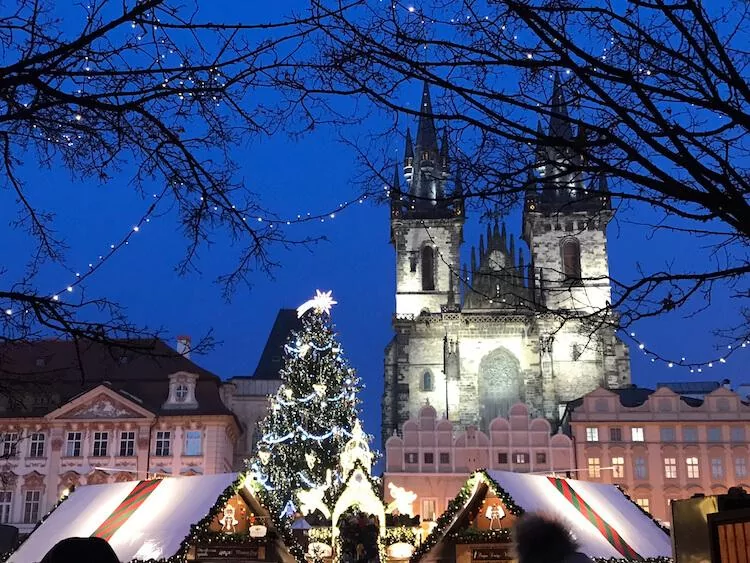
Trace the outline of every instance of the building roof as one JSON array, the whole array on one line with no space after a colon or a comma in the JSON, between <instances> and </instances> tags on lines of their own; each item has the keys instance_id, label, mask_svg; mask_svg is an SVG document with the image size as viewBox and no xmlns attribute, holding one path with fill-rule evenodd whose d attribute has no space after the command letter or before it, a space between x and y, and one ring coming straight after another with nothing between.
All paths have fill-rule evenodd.
<instances>
[{"instance_id":1,"label":"building roof","mask_svg":"<svg viewBox=\"0 0 750 563\"><path fill-rule=\"evenodd\" d=\"M108 540L120 561L143 560L165 560L184 551L183 542L193 532L192 527L206 517L224 508L216 503L222 495L232 491L237 485L238 474L219 474L215 475L168 478L153 482L133 481L102 485L90 485L77 488L69 497L57 507L8 560L13 563L32 563L41 561L50 548L62 539L74 537L87 537L104 532L112 535ZM114 519L114 513L123 508L123 503L136 487L143 487L139 498L144 499L126 518ZM268 515L246 487L239 486L237 492L256 514L268 519ZM288 562L294 560L277 540L277 545L281 547L280 558ZM105 521L111 523L105 528Z\"/></svg>"},{"instance_id":2,"label":"building roof","mask_svg":"<svg viewBox=\"0 0 750 563\"><path fill-rule=\"evenodd\" d=\"M623 407L633 408L644 404L655 391L654 389L638 387L634 385L629 387L617 389L608 389L608 391L619 396L620 402ZM684 395L680 395L680 399L688 405L694 407L700 406L703 401L693 397ZM583 397L567 402L566 411L571 412L583 404ZM672 389L673 392L680 394L676 390Z\"/></svg>"},{"instance_id":3,"label":"building roof","mask_svg":"<svg viewBox=\"0 0 750 563\"><path fill-rule=\"evenodd\" d=\"M103 384L137 402L150 411L158 415L171 414L232 414L222 401L219 393L220 379L158 339L117 340L115 345L89 342L76 343L70 340L44 340L3 345L0 349L0 378L3 382L0 410L1 417L24 416L43 416L81 394ZM168 397L169 375L181 371L198 375L196 386L197 409L166 410L161 407Z\"/></svg>"},{"instance_id":4,"label":"building roof","mask_svg":"<svg viewBox=\"0 0 750 563\"><path fill-rule=\"evenodd\" d=\"M270 333L254 373L253 377L257 379L280 379L279 372L283 365L283 349L292 332L300 331L302 327L301 321L298 317L295 309L280 309Z\"/></svg>"},{"instance_id":5,"label":"building roof","mask_svg":"<svg viewBox=\"0 0 750 563\"><path fill-rule=\"evenodd\" d=\"M666 387L678 394L693 395L700 395L709 394L721 386L721 383L716 381L688 381L684 382L663 382L657 383L657 388Z\"/></svg>"}]
</instances>

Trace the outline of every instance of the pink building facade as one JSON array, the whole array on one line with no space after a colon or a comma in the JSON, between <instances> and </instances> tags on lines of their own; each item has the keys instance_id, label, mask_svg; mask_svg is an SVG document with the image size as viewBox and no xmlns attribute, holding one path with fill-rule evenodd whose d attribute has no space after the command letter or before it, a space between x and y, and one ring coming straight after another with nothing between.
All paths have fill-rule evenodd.
<instances>
[{"instance_id":1,"label":"pink building facade","mask_svg":"<svg viewBox=\"0 0 750 563\"><path fill-rule=\"evenodd\" d=\"M487 434L471 426L464 431L456 431L450 421L438 418L435 408L428 405L422 407L417 417L404 423L401 436L392 436L386 442L384 483L386 502L394 501L393 492L403 489L417 495L412 504L412 515L420 515L424 521L434 521L443 511L465 483L468 474L482 468L531 473L555 473L567 476L574 468L574 453L571 438L561 433L551 435L551 424L543 418L532 419L526 406L521 403L511 406L508 418L496 418L490 422Z\"/></svg>"},{"instance_id":2,"label":"pink building facade","mask_svg":"<svg viewBox=\"0 0 750 563\"><path fill-rule=\"evenodd\" d=\"M614 391L598 389L569 405L564 421L569 426L574 442L575 456L580 478L619 485L634 500L657 519L669 525L669 505L674 499L688 498L697 492L708 495L725 493L729 487L737 485L750 489L748 436L750 432L750 408L735 392L720 386L701 399L679 395L665 387L655 390L633 388Z\"/></svg>"},{"instance_id":3,"label":"pink building facade","mask_svg":"<svg viewBox=\"0 0 750 563\"><path fill-rule=\"evenodd\" d=\"M221 401L219 379L190 361L186 356L157 340L152 357L124 350L113 355L95 345L82 353L81 362L70 363L73 345L68 342L38 342L7 352L3 366L8 372L25 374L0 403L0 523L16 526L22 534L29 532L57 501L73 487L142 479L156 475L170 476L220 473L232 471L235 448L240 432L236 418ZM85 378L76 373L75 363L84 364Z\"/></svg>"}]
</instances>

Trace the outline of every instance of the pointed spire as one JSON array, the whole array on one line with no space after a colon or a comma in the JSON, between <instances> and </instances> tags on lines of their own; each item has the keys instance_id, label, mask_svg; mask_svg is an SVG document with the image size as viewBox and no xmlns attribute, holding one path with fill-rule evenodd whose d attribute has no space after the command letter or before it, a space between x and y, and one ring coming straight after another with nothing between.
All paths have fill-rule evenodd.
<instances>
[{"instance_id":1,"label":"pointed spire","mask_svg":"<svg viewBox=\"0 0 750 563\"><path fill-rule=\"evenodd\" d=\"M515 255L514 236L512 232L510 236L509 247L509 255L510 263L512 267L515 267Z\"/></svg>"},{"instance_id":2,"label":"pointed spire","mask_svg":"<svg viewBox=\"0 0 750 563\"><path fill-rule=\"evenodd\" d=\"M500 237L500 247L503 252L507 252L506 241L507 234L506 233L506 226L504 222L503 221L502 228L502 229Z\"/></svg>"},{"instance_id":3,"label":"pointed spire","mask_svg":"<svg viewBox=\"0 0 750 563\"><path fill-rule=\"evenodd\" d=\"M440 151L440 162L442 167L447 170L449 163L449 149L448 128L444 126L443 133L442 143Z\"/></svg>"},{"instance_id":4,"label":"pointed spire","mask_svg":"<svg viewBox=\"0 0 750 563\"><path fill-rule=\"evenodd\" d=\"M544 165L548 159L546 146L542 144L541 139L545 136L542 125L541 121L537 121L537 133L536 131L537 140L536 147L537 165L538 166Z\"/></svg>"},{"instance_id":5,"label":"pointed spire","mask_svg":"<svg viewBox=\"0 0 750 563\"><path fill-rule=\"evenodd\" d=\"M391 187L391 197L397 197L400 192L400 177L402 172L399 168L398 162L396 163L394 169L394 175Z\"/></svg>"},{"instance_id":6,"label":"pointed spire","mask_svg":"<svg viewBox=\"0 0 750 563\"><path fill-rule=\"evenodd\" d=\"M473 282L473 277L475 274L477 270L476 254L476 250L475 247L472 247L471 252L471 262L472 284Z\"/></svg>"},{"instance_id":7,"label":"pointed spire","mask_svg":"<svg viewBox=\"0 0 750 563\"><path fill-rule=\"evenodd\" d=\"M433 113L428 83L425 81L419 110L422 115L420 115L416 140L416 145L422 152L427 151L433 151L436 155L438 151L437 133L435 127Z\"/></svg>"},{"instance_id":8,"label":"pointed spire","mask_svg":"<svg viewBox=\"0 0 750 563\"><path fill-rule=\"evenodd\" d=\"M460 168L458 168L455 175L454 190L455 196L459 196L463 195L463 184L461 172Z\"/></svg>"},{"instance_id":9,"label":"pointed spire","mask_svg":"<svg viewBox=\"0 0 750 563\"><path fill-rule=\"evenodd\" d=\"M409 159L414 159L414 151L411 133L409 127L407 127L404 156L404 162L405 166L411 166Z\"/></svg>"},{"instance_id":10,"label":"pointed spire","mask_svg":"<svg viewBox=\"0 0 750 563\"><path fill-rule=\"evenodd\" d=\"M602 172L599 176L599 183L598 188L600 192L603 192L608 193L609 191L607 177Z\"/></svg>"},{"instance_id":11,"label":"pointed spire","mask_svg":"<svg viewBox=\"0 0 750 563\"><path fill-rule=\"evenodd\" d=\"M488 222L487 227L486 239L487 241L487 247L488 253L490 253L495 249L495 245L493 244L494 240L492 236L492 233L491 226Z\"/></svg>"},{"instance_id":12,"label":"pointed spire","mask_svg":"<svg viewBox=\"0 0 750 563\"><path fill-rule=\"evenodd\" d=\"M564 98L563 89L560 79L559 73L555 72L554 81L551 103L551 113L549 131L549 135L553 137L558 137L567 140L572 140L573 136L572 128L568 116L568 111L566 102Z\"/></svg>"},{"instance_id":13,"label":"pointed spire","mask_svg":"<svg viewBox=\"0 0 750 563\"><path fill-rule=\"evenodd\" d=\"M449 283L447 300L447 304L451 306L455 305L456 301L455 300L454 279L455 275L452 269L449 269ZM446 337L447 340L447 334Z\"/></svg>"},{"instance_id":14,"label":"pointed spire","mask_svg":"<svg viewBox=\"0 0 750 563\"><path fill-rule=\"evenodd\" d=\"M518 272L519 286L525 287L524 279L525 275L525 265L524 256L521 249L519 247L518 258Z\"/></svg>"},{"instance_id":15,"label":"pointed spire","mask_svg":"<svg viewBox=\"0 0 750 563\"><path fill-rule=\"evenodd\" d=\"M485 257L485 252L483 235L481 234L480 233L479 248L479 259L480 267L483 263L484 265Z\"/></svg>"}]
</instances>

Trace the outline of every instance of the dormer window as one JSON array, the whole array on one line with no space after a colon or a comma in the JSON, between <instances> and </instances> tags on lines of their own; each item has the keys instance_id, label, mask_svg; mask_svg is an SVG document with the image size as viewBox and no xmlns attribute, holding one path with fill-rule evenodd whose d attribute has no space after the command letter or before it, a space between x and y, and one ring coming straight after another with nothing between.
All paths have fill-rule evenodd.
<instances>
[{"instance_id":1,"label":"dormer window","mask_svg":"<svg viewBox=\"0 0 750 563\"><path fill-rule=\"evenodd\" d=\"M196 386L199 375L181 371L169 375L169 389L167 399L163 405L163 409L193 409L198 407L198 403L196 397Z\"/></svg>"},{"instance_id":2,"label":"dormer window","mask_svg":"<svg viewBox=\"0 0 750 563\"><path fill-rule=\"evenodd\" d=\"M189 391L187 385L181 384L176 386L175 393L175 397L177 402L184 403L187 399Z\"/></svg>"}]
</instances>

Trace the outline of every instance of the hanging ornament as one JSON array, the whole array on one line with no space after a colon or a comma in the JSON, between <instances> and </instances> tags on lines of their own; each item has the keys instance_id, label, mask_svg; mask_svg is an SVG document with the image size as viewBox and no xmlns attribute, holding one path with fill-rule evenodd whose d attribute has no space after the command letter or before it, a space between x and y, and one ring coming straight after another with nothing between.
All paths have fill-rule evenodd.
<instances>
[{"instance_id":1,"label":"hanging ornament","mask_svg":"<svg viewBox=\"0 0 750 563\"><path fill-rule=\"evenodd\" d=\"M235 517L235 508L231 504L227 504L223 510L223 518L219 521L222 525L222 532L227 533L236 533L236 527L239 522Z\"/></svg>"},{"instance_id":2,"label":"hanging ornament","mask_svg":"<svg viewBox=\"0 0 750 563\"><path fill-rule=\"evenodd\" d=\"M289 400L292 398L293 394L293 392L291 388L287 387L284 388L284 393L287 399Z\"/></svg>"},{"instance_id":3,"label":"hanging ornament","mask_svg":"<svg viewBox=\"0 0 750 563\"><path fill-rule=\"evenodd\" d=\"M299 357L304 358L307 354L310 348L309 344L302 344L299 348Z\"/></svg>"},{"instance_id":4,"label":"hanging ornament","mask_svg":"<svg viewBox=\"0 0 750 563\"><path fill-rule=\"evenodd\" d=\"M317 456L315 452L305 453L305 458L309 469L312 470L314 466L317 461Z\"/></svg>"},{"instance_id":5,"label":"hanging ornament","mask_svg":"<svg viewBox=\"0 0 750 563\"><path fill-rule=\"evenodd\" d=\"M317 383L312 386L315 392L318 396L322 398L325 394L327 390L327 387L325 383Z\"/></svg>"}]
</instances>

